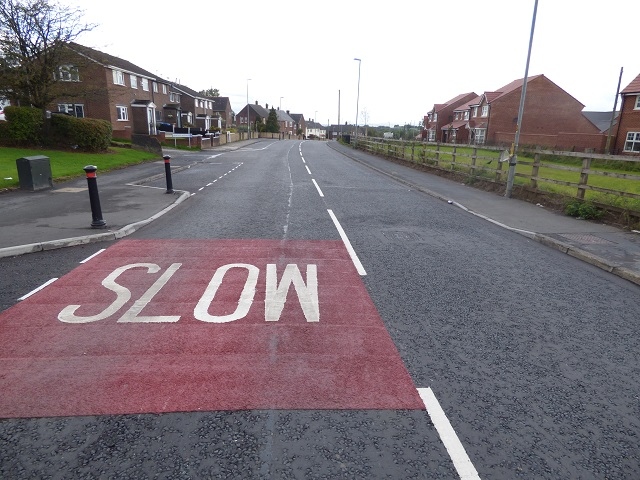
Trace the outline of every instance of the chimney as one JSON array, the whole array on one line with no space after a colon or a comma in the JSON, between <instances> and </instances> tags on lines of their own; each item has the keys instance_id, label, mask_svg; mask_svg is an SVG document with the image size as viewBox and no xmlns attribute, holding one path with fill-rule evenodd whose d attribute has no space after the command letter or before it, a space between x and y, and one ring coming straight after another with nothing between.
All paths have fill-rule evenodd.
<instances>
[{"instance_id":1,"label":"chimney","mask_svg":"<svg viewBox=\"0 0 640 480\"><path fill-rule=\"evenodd\" d=\"M286 110L287 115L291 114L290 113L290 111L288 110Z\"/></svg>"},{"instance_id":2,"label":"chimney","mask_svg":"<svg viewBox=\"0 0 640 480\"><path fill-rule=\"evenodd\" d=\"M257 106L258 106L258 102L256 99L255 104Z\"/></svg>"},{"instance_id":3,"label":"chimney","mask_svg":"<svg viewBox=\"0 0 640 480\"><path fill-rule=\"evenodd\" d=\"M268 103L266 103L265 106L265 107L268 111L269 108Z\"/></svg>"}]
</instances>

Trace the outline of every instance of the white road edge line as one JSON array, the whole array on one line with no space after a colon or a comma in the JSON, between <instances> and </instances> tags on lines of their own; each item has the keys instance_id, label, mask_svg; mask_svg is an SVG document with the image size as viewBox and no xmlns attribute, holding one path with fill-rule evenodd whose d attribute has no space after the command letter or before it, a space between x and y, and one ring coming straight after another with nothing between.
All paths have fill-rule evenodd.
<instances>
[{"instance_id":1,"label":"white road edge line","mask_svg":"<svg viewBox=\"0 0 640 480\"><path fill-rule=\"evenodd\" d=\"M331 209L327 209L328 212L337 229L346 248L358 272L362 276L367 275L366 271L363 266L358 257L341 225Z\"/></svg>"},{"instance_id":2,"label":"white road edge line","mask_svg":"<svg viewBox=\"0 0 640 480\"><path fill-rule=\"evenodd\" d=\"M311 172L308 166L305 165L305 167L307 170L309 175L311 175Z\"/></svg>"},{"instance_id":3,"label":"white road edge line","mask_svg":"<svg viewBox=\"0 0 640 480\"><path fill-rule=\"evenodd\" d=\"M101 253L105 251L105 249L101 249L97 251L97 252L83 260L78 263L84 264Z\"/></svg>"},{"instance_id":4,"label":"white road edge line","mask_svg":"<svg viewBox=\"0 0 640 480\"><path fill-rule=\"evenodd\" d=\"M478 473L468 456L463 446L435 396L431 388L417 388L419 394L425 405L427 411L459 475L462 480L480 480Z\"/></svg>"},{"instance_id":5,"label":"white road edge line","mask_svg":"<svg viewBox=\"0 0 640 480\"><path fill-rule=\"evenodd\" d=\"M18 301L22 301L38 292L57 280L58 279L57 277L51 279L39 287L35 289L23 296L19 298L18 297Z\"/></svg>"},{"instance_id":6,"label":"white road edge line","mask_svg":"<svg viewBox=\"0 0 640 480\"><path fill-rule=\"evenodd\" d=\"M320 197L324 197L324 195L319 186L315 180L316 179L312 179L312 181L314 184L320 196Z\"/></svg>"}]
</instances>

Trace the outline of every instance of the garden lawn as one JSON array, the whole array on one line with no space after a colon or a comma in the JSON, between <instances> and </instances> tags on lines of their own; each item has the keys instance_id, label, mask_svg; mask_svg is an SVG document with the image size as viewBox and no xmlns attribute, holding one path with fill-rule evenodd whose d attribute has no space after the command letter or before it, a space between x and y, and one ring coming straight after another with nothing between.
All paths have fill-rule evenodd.
<instances>
[{"instance_id":1,"label":"garden lawn","mask_svg":"<svg viewBox=\"0 0 640 480\"><path fill-rule=\"evenodd\" d=\"M94 165L98 167L98 172L103 172L148 161L158 160L158 156L151 153L125 148L111 148L105 153L91 153L49 150L44 150L0 147L0 190L8 188L14 188L19 186L19 181L16 160L23 157L42 155L49 157L54 182L86 175L82 167L89 165Z\"/></svg>"}]
</instances>

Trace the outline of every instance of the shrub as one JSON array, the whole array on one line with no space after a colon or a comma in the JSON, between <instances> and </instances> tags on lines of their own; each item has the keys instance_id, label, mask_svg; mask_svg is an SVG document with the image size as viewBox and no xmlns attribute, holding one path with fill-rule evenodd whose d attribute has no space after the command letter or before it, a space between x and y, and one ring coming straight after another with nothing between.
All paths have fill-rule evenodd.
<instances>
[{"instance_id":1,"label":"shrub","mask_svg":"<svg viewBox=\"0 0 640 480\"><path fill-rule=\"evenodd\" d=\"M39 146L42 141L43 113L40 109L29 107L7 106L4 110L6 117L6 127L2 127L6 134L6 141L8 145L22 145L26 146L35 145Z\"/></svg>"},{"instance_id":2,"label":"shrub","mask_svg":"<svg viewBox=\"0 0 640 480\"><path fill-rule=\"evenodd\" d=\"M51 119L51 135L50 139L52 143L58 146L68 148L77 148L84 151L95 152L107 150L111 143L112 135L112 127L109 122L102 120L86 118L80 118L64 115L53 115Z\"/></svg>"},{"instance_id":3,"label":"shrub","mask_svg":"<svg viewBox=\"0 0 640 480\"><path fill-rule=\"evenodd\" d=\"M604 211L596 207L592 204L587 202L583 202L578 200L571 200L565 207L565 214L569 216L576 217L588 220L595 220L600 219L604 215Z\"/></svg>"}]
</instances>

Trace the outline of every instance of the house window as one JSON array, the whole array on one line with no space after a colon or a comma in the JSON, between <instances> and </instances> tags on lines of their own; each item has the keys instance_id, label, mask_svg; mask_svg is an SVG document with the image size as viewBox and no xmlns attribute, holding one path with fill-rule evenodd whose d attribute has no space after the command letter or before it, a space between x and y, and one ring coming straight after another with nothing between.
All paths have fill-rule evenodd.
<instances>
[{"instance_id":1,"label":"house window","mask_svg":"<svg viewBox=\"0 0 640 480\"><path fill-rule=\"evenodd\" d=\"M437 113L434 113L433 116L432 120L434 121L432 122L437 122L438 118L438 117Z\"/></svg>"},{"instance_id":2,"label":"house window","mask_svg":"<svg viewBox=\"0 0 640 480\"><path fill-rule=\"evenodd\" d=\"M128 121L128 109L126 106L122 106L118 105L117 107L116 105L117 115L117 120L120 121Z\"/></svg>"},{"instance_id":3,"label":"house window","mask_svg":"<svg viewBox=\"0 0 640 480\"><path fill-rule=\"evenodd\" d=\"M113 70L113 78L114 84L119 85L125 85L124 73L121 71L117 70Z\"/></svg>"},{"instance_id":4,"label":"house window","mask_svg":"<svg viewBox=\"0 0 640 480\"><path fill-rule=\"evenodd\" d=\"M169 92L170 102L175 103L179 103L180 99L180 95L173 92Z\"/></svg>"},{"instance_id":5,"label":"house window","mask_svg":"<svg viewBox=\"0 0 640 480\"><path fill-rule=\"evenodd\" d=\"M72 65L61 65L58 70L58 80L68 82L79 82L79 73L78 68Z\"/></svg>"},{"instance_id":6,"label":"house window","mask_svg":"<svg viewBox=\"0 0 640 480\"><path fill-rule=\"evenodd\" d=\"M469 120L469 112L467 111L465 111L463 116L464 120Z\"/></svg>"},{"instance_id":7,"label":"house window","mask_svg":"<svg viewBox=\"0 0 640 480\"><path fill-rule=\"evenodd\" d=\"M131 74L130 73L130 78L131 88L136 89L137 89L137 78L135 75Z\"/></svg>"},{"instance_id":8,"label":"house window","mask_svg":"<svg viewBox=\"0 0 640 480\"><path fill-rule=\"evenodd\" d=\"M436 133L436 131L434 130L429 130L428 133L428 141L433 142L435 141Z\"/></svg>"},{"instance_id":9,"label":"house window","mask_svg":"<svg viewBox=\"0 0 640 480\"><path fill-rule=\"evenodd\" d=\"M639 94L636 98L636 100L634 109L640 109L640 96Z\"/></svg>"},{"instance_id":10,"label":"house window","mask_svg":"<svg viewBox=\"0 0 640 480\"><path fill-rule=\"evenodd\" d=\"M482 111L481 116L483 117L487 117L489 112L489 106L487 105L483 105L482 107Z\"/></svg>"},{"instance_id":11,"label":"house window","mask_svg":"<svg viewBox=\"0 0 640 480\"><path fill-rule=\"evenodd\" d=\"M158 86L157 82L153 82L152 84L153 92L158 93Z\"/></svg>"},{"instance_id":12,"label":"house window","mask_svg":"<svg viewBox=\"0 0 640 480\"><path fill-rule=\"evenodd\" d=\"M162 86L162 92L163 94L167 94L167 87L164 83Z\"/></svg>"},{"instance_id":13,"label":"house window","mask_svg":"<svg viewBox=\"0 0 640 480\"><path fill-rule=\"evenodd\" d=\"M475 134L475 138L474 143L477 144L483 144L485 143L486 129L474 129Z\"/></svg>"},{"instance_id":14,"label":"house window","mask_svg":"<svg viewBox=\"0 0 640 480\"><path fill-rule=\"evenodd\" d=\"M476 117L478 116L478 107L476 106L474 106L472 111L473 115L471 116Z\"/></svg>"},{"instance_id":15,"label":"house window","mask_svg":"<svg viewBox=\"0 0 640 480\"><path fill-rule=\"evenodd\" d=\"M141 85L143 90L145 91L149 91L149 84L148 79L144 78L141 78Z\"/></svg>"},{"instance_id":16,"label":"house window","mask_svg":"<svg viewBox=\"0 0 640 480\"><path fill-rule=\"evenodd\" d=\"M640 132L628 132L627 134L626 141L624 147L625 152L640 152Z\"/></svg>"},{"instance_id":17,"label":"house window","mask_svg":"<svg viewBox=\"0 0 640 480\"><path fill-rule=\"evenodd\" d=\"M79 118L84 118L84 105L80 104L58 104L58 111L64 113L75 116Z\"/></svg>"}]
</instances>

